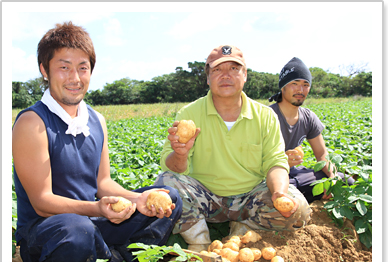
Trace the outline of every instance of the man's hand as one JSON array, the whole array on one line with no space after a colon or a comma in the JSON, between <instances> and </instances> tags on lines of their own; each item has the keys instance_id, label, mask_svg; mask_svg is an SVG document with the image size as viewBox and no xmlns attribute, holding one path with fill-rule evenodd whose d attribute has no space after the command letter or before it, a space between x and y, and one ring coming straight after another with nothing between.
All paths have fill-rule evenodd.
<instances>
[{"instance_id":1,"label":"man's hand","mask_svg":"<svg viewBox=\"0 0 388 262\"><path fill-rule=\"evenodd\" d=\"M296 166L302 163L303 163L303 159L298 153L298 151L291 149L292 150L288 150L285 152L288 157L288 163L290 167Z\"/></svg>"},{"instance_id":2,"label":"man's hand","mask_svg":"<svg viewBox=\"0 0 388 262\"><path fill-rule=\"evenodd\" d=\"M132 203L132 206L130 206L118 213L114 211L111 207L111 204L117 203L120 199L117 197L111 196L101 197L100 201L97 202L101 213L103 216L113 223L118 224L130 218L132 215L136 210L136 203Z\"/></svg>"},{"instance_id":3,"label":"man's hand","mask_svg":"<svg viewBox=\"0 0 388 262\"><path fill-rule=\"evenodd\" d=\"M283 196L289 199L294 203L294 207L291 211L287 212L282 212L278 210L281 215L287 218L291 216L297 210L299 206L299 203L295 201L292 197L285 193L278 192L274 192L271 199L273 203L274 203L276 199Z\"/></svg>"},{"instance_id":4,"label":"man's hand","mask_svg":"<svg viewBox=\"0 0 388 262\"><path fill-rule=\"evenodd\" d=\"M175 153L179 155L184 155L188 154L188 151L193 147L194 143L194 142L200 131L200 128L197 128L196 131L195 135L185 144L178 142L179 136L176 135L177 129L179 122L180 121L176 121L172 124L174 125L168 129L168 139L171 143L171 146Z\"/></svg>"},{"instance_id":5,"label":"man's hand","mask_svg":"<svg viewBox=\"0 0 388 262\"><path fill-rule=\"evenodd\" d=\"M161 189L152 189L150 190L145 191L138 197L137 202L137 207L138 211L144 215L151 217L155 216L161 219L165 217L167 217L171 216L172 212L175 208L175 204L173 202L170 208L166 210L165 214L163 210L164 209L160 208L157 211L153 205L150 211L149 209L148 209L146 204L148 196L152 191L163 191L169 194L169 190Z\"/></svg>"}]
</instances>

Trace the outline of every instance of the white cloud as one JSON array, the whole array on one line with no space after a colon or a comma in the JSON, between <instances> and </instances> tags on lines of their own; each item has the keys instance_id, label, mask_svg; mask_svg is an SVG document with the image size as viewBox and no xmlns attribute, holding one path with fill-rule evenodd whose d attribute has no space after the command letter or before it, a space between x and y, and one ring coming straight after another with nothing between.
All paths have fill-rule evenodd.
<instances>
[{"instance_id":1,"label":"white cloud","mask_svg":"<svg viewBox=\"0 0 388 262\"><path fill-rule=\"evenodd\" d=\"M256 17L252 17L254 18L248 20L243 24L242 29L243 31L249 33L247 32L252 32L253 30L253 24L254 24L257 19L258 21L258 17L254 16Z\"/></svg>"},{"instance_id":2,"label":"white cloud","mask_svg":"<svg viewBox=\"0 0 388 262\"><path fill-rule=\"evenodd\" d=\"M191 45L185 44L187 45L180 45L178 49L178 52L183 54L185 53L189 53L192 49L192 45Z\"/></svg>"},{"instance_id":3,"label":"white cloud","mask_svg":"<svg viewBox=\"0 0 388 262\"><path fill-rule=\"evenodd\" d=\"M186 19L182 20L180 23L175 24L172 28L168 33L177 39L184 39L197 34L201 32L210 31L221 25L225 26L230 24L231 19L229 18L230 14L224 12L214 13L205 13L192 13L188 15Z\"/></svg>"},{"instance_id":4,"label":"white cloud","mask_svg":"<svg viewBox=\"0 0 388 262\"><path fill-rule=\"evenodd\" d=\"M19 48L12 47L12 77L13 81L20 81L25 82L31 79L35 78L40 77L39 69L38 68L37 57L34 55L26 55L26 52Z\"/></svg>"},{"instance_id":5,"label":"white cloud","mask_svg":"<svg viewBox=\"0 0 388 262\"><path fill-rule=\"evenodd\" d=\"M32 38L41 38L49 29L54 27L55 24L70 21L77 25L81 25L83 27L87 27L88 24L94 21L109 17L113 14L112 13L102 12L90 12L86 13L78 12L74 13L60 12L15 12L12 21L12 29L13 27L12 38L14 40L21 40L21 41Z\"/></svg>"},{"instance_id":6,"label":"white cloud","mask_svg":"<svg viewBox=\"0 0 388 262\"><path fill-rule=\"evenodd\" d=\"M125 40L123 38L124 34L119 20L117 19L109 19L107 23L104 23L103 27L104 29L104 42L109 46L121 46L125 44Z\"/></svg>"}]
</instances>

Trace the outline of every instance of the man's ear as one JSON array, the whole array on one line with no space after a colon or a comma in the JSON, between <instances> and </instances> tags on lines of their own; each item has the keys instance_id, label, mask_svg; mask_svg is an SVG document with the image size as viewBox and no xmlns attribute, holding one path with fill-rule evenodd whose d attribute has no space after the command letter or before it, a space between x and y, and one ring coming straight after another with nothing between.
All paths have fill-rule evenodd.
<instances>
[{"instance_id":1,"label":"man's ear","mask_svg":"<svg viewBox=\"0 0 388 262\"><path fill-rule=\"evenodd\" d=\"M247 70L245 70L244 77L244 84L247 80Z\"/></svg>"},{"instance_id":2,"label":"man's ear","mask_svg":"<svg viewBox=\"0 0 388 262\"><path fill-rule=\"evenodd\" d=\"M207 78L207 83L210 87L209 79L208 75Z\"/></svg>"},{"instance_id":3,"label":"man's ear","mask_svg":"<svg viewBox=\"0 0 388 262\"><path fill-rule=\"evenodd\" d=\"M40 71L44 78L48 79L48 76L44 68L42 62L39 67Z\"/></svg>"}]
</instances>

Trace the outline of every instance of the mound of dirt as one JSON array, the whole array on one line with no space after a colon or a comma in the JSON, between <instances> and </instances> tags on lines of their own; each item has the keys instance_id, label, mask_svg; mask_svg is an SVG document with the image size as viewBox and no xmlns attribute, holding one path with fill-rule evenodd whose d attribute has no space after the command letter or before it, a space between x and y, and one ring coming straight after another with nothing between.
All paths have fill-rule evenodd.
<instances>
[{"instance_id":1,"label":"mound of dirt","mask_svg":"<svg viewBox=\"0 0 388 262\"><path fill-rule=\"evenodd\" d=\"M324 201L315 201L309 205L313 211L311 219L308 225L301 229L295 232L256 231L262 236L262 240L255 243L249 243L245 245L248 247L255 247L261 249L267 246L272 246L276 251L279 256L283 257L285 261L292 262L346 262L351 262L372 261L372 248L368 249L359 241L354 227L350 221L345 222L343 229L338 228L327 214L323 208ZM259 262L268 261L261 258ZM221 241L226 241L228 236Z\"/></svg>"}]
</instances>

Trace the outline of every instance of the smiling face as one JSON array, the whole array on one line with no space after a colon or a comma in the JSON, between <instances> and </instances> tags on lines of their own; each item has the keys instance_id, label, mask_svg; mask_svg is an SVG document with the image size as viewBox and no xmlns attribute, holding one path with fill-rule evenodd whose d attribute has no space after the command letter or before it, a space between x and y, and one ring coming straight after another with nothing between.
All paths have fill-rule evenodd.
<instances>
[{"instance_id":1,"label":"smiling face","mask_svg":"<svg viewBox=\"0 0 388 262\"><path fill-rule=\"evenodd\" d=\"M218 65L213 68L210 68L208 77L207 82L211 90L213 97L225 98L230 97L240 97L245 82L247 77L247 72L242 65L235 62L229 62L224 62Z\"/></svg>"},{"instance_id":2,"label":"smiling face","mask_svg":"<svg viewBox=\"0 0 388 262\"><path fill-rule=\"evenodd\" d=\"M301 106L305 100L310 90L310 85L308 81L304 80L295 80L290 82L282 88L282 98L284 101L289 103L295 106Z\"/></svg>"},{"instance_id":3,"label":"smiling face","mask_svg":"<svg viewBox=\"0 0 388 262\"><path fill-rule=\"evenodd\" d=\"M84 97L88 89L91 75L91 69L89 57L85 52L79 49L67 48L62 48L55 51L53 58L49 62L49 74L48 76L41 63L40 69L44 77L48 78L50 92L52 97L65 109L76 106L79 104Z\"/></svg>"}]
</instances>

